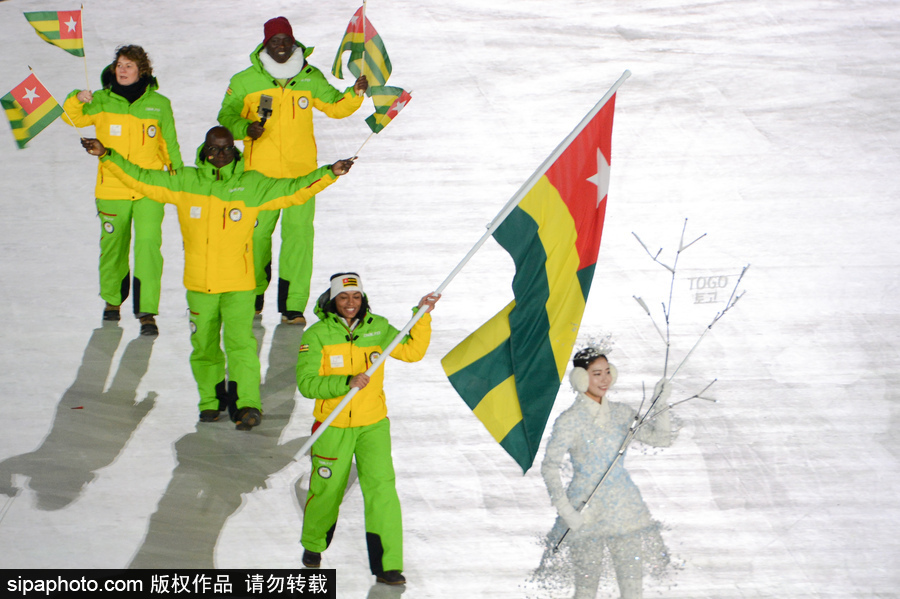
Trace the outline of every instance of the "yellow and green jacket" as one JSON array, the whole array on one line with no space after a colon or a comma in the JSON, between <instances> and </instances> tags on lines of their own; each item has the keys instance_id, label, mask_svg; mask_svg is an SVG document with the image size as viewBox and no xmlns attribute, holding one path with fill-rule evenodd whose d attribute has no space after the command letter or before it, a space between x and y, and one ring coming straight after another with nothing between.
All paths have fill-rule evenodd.
<instances>
[{"instance_id":1,"label":"yellow and green jacket","mask_svg":"<svg viewBox=\"0 0 900 599\"><path fill-rule=\"evenodd\" d=\"M250 54L251 66L232 77L218 113L218 122L230 130L235 139L244 141L245 167L247 171L259 171L271 177L293 177L317 167L317 155L313 123L313 107L333 118L344 118L354 113L362 104L365 96L357 96L351 87L342 93L329 84L320 70L306 63L299 73L282 86L262 65L258 54L264 49L262 43ZM272 96L272 116L266 121L264 134L257 141L247 137L247 128L253 121L259 121L258 110L261 95ZM306 58L314 50L297 44Z\"/></svg>"},{"instance_id":2,"label":"yellow and green jacket","mask_svg":"<svg viewBox=\"0 0 900 599\"><path fill-rule=\"evenodd\" d=\"M252 236L258 213L264 210L276 210L303 203L336 181L330 166L324 166L304 176L293 179L278 179L267 177L257 172L246 172L240 156L220 169L203 160L200 147L197 160L198 167L188 167L172 172L143 169L127 161L116 150L109 150L100 160L105 169L130 188L158 202L174 204L177 209L184 245L185 258L184 285L189 290L211 293L252 290L256 287L252 250Z\"/></svg>"},{"instance_id":3,"label":"yellow and green jacket","mask_svg":"<svg viewBox=\"0 0 900 599\"><path fill-rule=\"evenodd\" d=\"M332 311L325 311L317 304L316 313L321 319L304 332L298 356L296 375L299 390L305 397L316 400L313 415L318 422L323 422L350 390L349 381L353 376L365 372L399 333L384 317L366 312L352 332L342 318ZM376 423L388 415L383 385L385 363L370 377L369 383L355 394L349 403L332 422L331 426L342 428L365 426ZM417 321L403 341L395 347L389 356L408 362L415 362L423 358L430 342L431 332L431 317L430 312Z\"/></svg>"},{"instance_id":4,"label":"yellow and green jacket","mask_svg":"<svg viewBox=\"0 0 900 599\"><path fill-rule=\"evenodd\" d=\"M143 168L158 170L165 168L176 170L183 167L170 101L156 91L158 87L156 79L152 79L143 95L132 103L109 89L114 75L107 66L101 78L106 88L94 92L92 101L87 104L80 102L76 96L80 90L72 91L64 102L65 113L73 122L65 117L61 120L77 127L95 126L96 137L107 147L111 148L131 162ZM97 199L142 199L142 195L129 188L109 172L101 161L98 171L95 195Z\"/></svg>"}]
</instances>

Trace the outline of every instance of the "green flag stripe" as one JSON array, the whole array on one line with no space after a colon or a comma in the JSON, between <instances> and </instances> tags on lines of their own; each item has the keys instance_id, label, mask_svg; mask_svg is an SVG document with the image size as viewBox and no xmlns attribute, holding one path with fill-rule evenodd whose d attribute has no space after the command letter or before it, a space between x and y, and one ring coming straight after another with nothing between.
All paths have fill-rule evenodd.
<instances>
[{"instance_id":1,"label":"green flag stripe","mask_svg":"<svg viewBox=\"0 0 900 599\"><path fill-rule=\"evenodd\" d=\"M63 113L63 109L58 105L57 105L45 115L35 122L28 124L28 129L32 137L45 128Z\"/></svg>"},{"instance_id":2,"label":"green flag stripe","mask_svg":"<svg viewBox=\"0 0 900 599\"><path fill-rule=\"evenodd\" d=\"M577 276L583 295L586 304L592 282L596 265L596 262L577 271Z\"/></svg>"},{"instance_id":3,"label":"green flag stripe","mask_svg":"<svg viewBox=\"0 0 900 599\"><path fill-rule=\"evenodd\" d=\"M524 425L524 421L520 421L504 438L500 443L501 447L520 465L524 472L530 468L534 459L534 455L529 449Z\"/></svg>"},{"instance_id":4,"label":"green flag stripe","mask_svg":"<svg viewBox=\"0 0 900 599\"><path fill-rule=\"evenodd\" d=\"M516 377L516 386L519 397L529 397L528 401L520 402L525 427L524 434L534 458L559 387L560 380L550 339L550 324L545 305L550 293L546 268L547 256L538 232L538 223L527 212L517 207L495 231L494 237L512 256L516 267L513 288L517 302L509 317L510 331L510 346L513 367Z\"/></svg>"},{"instance_id":5,"label":"green flag stripe","mask_svg":"<svg viewBox=\"0 0 900 599\"><path fill-rule=\"evenodd\" d=\"M58 21L58 13L55 11L38 11L34 12L27 12L23 14L29 22L36 21Z\"/></svg>"},{"instance_id":6,"label":"green flag stripe","mask_svg":"<svg viewBox=\"0 0 900 599\"><path fill-rule=\"evenodd\" d=\"M466 367L448 377L452 385L470 408L474 410L486 394L509 377L513 372L510 351L509 339L507 338L497 347Z\"/></svg>"}]
</instances>

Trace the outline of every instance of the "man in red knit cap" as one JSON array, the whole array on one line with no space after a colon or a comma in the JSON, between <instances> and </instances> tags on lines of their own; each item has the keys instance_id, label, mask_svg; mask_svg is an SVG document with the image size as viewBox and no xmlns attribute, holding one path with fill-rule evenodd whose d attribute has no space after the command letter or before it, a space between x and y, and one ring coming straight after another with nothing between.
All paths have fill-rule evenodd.
<instances>
[{"instance_id":1,"label":"man in red knit cap","mask_svg":"<svg viewBox=\"0 0 900 599\"><path fill-rule=\"evenodd\" d=\"M265 22L263 42L250 54L251 66L232 77L218 116L219 123L229 129L236 140L243 140L246 171L256 170L269 177L294 178L318 168L313 124L313 107L332 118L343 118L352 114L361 106L368 83L365 76L358 78L353 86L341 92L328 83L321 71L305 60L314 50L296 41L289 21L284 17L277 17ZM304 325L306 321L303 313L308 302L312 267L315 203L314 198L303 205L261 215L253 237L256 283L256 312L261 314L265 290L271 277L271 237L280 214L282 243L278 267L278 307L283 322Z\"/></svg>"}]
</instances>

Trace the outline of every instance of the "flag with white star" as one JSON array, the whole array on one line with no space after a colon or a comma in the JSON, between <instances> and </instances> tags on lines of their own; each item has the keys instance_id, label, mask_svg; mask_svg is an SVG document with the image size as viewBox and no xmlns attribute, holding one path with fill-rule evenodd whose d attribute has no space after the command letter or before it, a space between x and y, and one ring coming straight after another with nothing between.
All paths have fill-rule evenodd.
<instances>
[{"instance_id":1,"label":"flag with white star","mask_svg":"<svg viewBox=\"0 0 900 599\"><path fill-rule=\"evenodd\" d=\"M27 143L63 113L63 109L32 72L30 76L0 99L0 103L11 126L13 134L19 149L24 149Z\"/></svg>"},{"instance_id":2,"label":"flag with white star","mask_svg":"<svg viewBox=\"0 0 900 599\"><path fill-rule=\"evenodd\" d=\"M512 256L516 270L513 280L514 301L449 352L441 362L452 385L500 445L527 471L533 463L580 327L597 260L605 216L610 175L611 138L615 100L614 92L605 103L601 100L513 198L521 198L492 235Z\"/></svg>"},{"instance_id":3,"label":"flag with white star","mask_svg":"<svg viewBox=\"0 0 900 599\"><path fill-rule=\"evenodd\" d=\"M33 26L40 37L49 43L63 49L73 55L83 57L84 51L81 10L72 10L70 11L48 11L28 12L24 14L29 23Z\"/></svg>"},{"instance_id":4,"label":"flag with white star","mask_svg":"<svg viewBox=\"0 0 900 599\"><path fill-rule=\"evenodd\" d=\"M365 121L374 133L378 133L391 122L404 107L408 104L411 99L411 95L401 88L389 86L371 86L367 89L366 94L372 97L376 110L376 112L365 119Z\"/></svg>"}]
</instances>

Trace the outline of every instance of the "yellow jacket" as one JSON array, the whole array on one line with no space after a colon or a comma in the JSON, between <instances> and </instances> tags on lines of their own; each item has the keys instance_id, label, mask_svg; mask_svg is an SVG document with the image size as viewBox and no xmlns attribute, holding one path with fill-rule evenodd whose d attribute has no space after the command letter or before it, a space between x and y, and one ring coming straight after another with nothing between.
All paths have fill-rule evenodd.
<instances>
[{"instance_id":1,"label":"yellow jacket","mask_svg":"<svg viewBox=\"0 0 900 599\"><path fill-rule=\"evenodd\" d=\"M396 336L399 332L382 316L366 313L357 327L351 332L336 313L322 311L317 306L316 313L322 318L304 333L298 356L296 371L298 387L303 396L316 399L313 415L318 422L323 422L350 390L349 382L352 377L366 371ZM357 392L331 425L340 428L367 426L387 417L386 399L383 387L385 361L371 376L368 384ZM429 345L431 336L431 313L426 313L413 326L408 336L394 348L389 356L409 363L423 359Z\"/></svg>"},{"instance_id":2,"label":"yellow jacket","mask_svg":"<svg viewBox=\"0 0 900 599\"><path fill-rule=\"evenodd\" d=\"M236 140L243 140L246 171L258 171L270 177L295 177L318 167L313 122L313 107L332 118L344 118L354 113L362 104L365 96L357 96L351 87L341 93L328 83L321 71L307 63L296 76L286 81L284 88L264 68L259 58L263 45L259 45L250 55L252 66L234 75L225 94L218 117L219 123L229 129ZM264 134L257 141L247 137L247 127L253 122L261 120L258 114L261 95L272 96L272 115L266 120ZM297 43L305 57L312 53L312 48L306 48Z\"/></svg>"},{"instance_id":3,"label":"yellow jacket","mask_svg":"<svg viewBox=\"0 0 900 599\"><path fill-rule=\"evenodd\" d=\"M257 172L245 172L242 160L238 158L219 170L204 160L198 150L198 167L187 167L171 173L140 168L127 161L113 149L100 158L103 166L130 188L158 202L174 204L177 208L184 245L185 259L184 284L187 289L207 293L253 290L256 286L252 250L252 236L258 213L263 210L276 210L303 203L336 181L330 166L324 166L304 176L293 179L278 179L267 177Z\"/></svg>"},{"instance_id":4,"label":"yellow jacket","mask_svg":"<svg viewBox=\"0 0 900 599\"><path fill-rule=\"evenodd\" d=\"M155 78L149 83L144 94L132 103L107 88L93 92L93 100L87 104L80 102L76 96L79 90L73 91L64 102L65 113L69 118L62 117L66 123L78 127L94 126L96 136L106 148L111 148L131 162L143 168L161 170L165 167L171 170L183 168L183 164L176 135L173 113L168 98L156 92L157 86ZM126 199L137 200L144 196L129 188L110 172L102 161L98 169L95 198L117 200Z\"/></svg>"}]
</instances>

